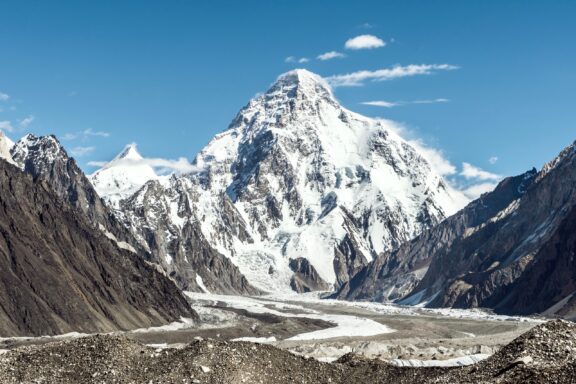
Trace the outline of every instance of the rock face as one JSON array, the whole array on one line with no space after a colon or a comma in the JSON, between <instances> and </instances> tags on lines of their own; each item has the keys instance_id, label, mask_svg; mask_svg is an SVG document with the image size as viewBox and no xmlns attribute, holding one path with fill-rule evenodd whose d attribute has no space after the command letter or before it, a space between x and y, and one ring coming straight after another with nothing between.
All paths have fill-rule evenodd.
<instances>
[{"instance_id":1,"label":"rock face","mask_svg":"<svg viewBox=\"0 0 576 384\"><path fill-rule=\"evenodd\" d=\"M487 307L504 314L521 314L540 313L557 314L572 318L575 314L573 296L575 291L574 260L574 235L576 200L576 143L567 148L539 172L531 171L515 178L507 178L492 192L473 202L462 211L393 252L383 254L369 266L358 273L351 283L340 291L340 298L385 300L398 299L407 304L426 303L430 306L469 307Z\"/></svg>"},{"instance_id":2,"label":"rock face","mask_svg":"<svg viewBox=\"0 0 576 384\"><path fill-rule=\"evenodd\" d=\"M142 248L127 229L116 217L96 192L91 183L73 159L68 156L65 150L54 136L47 136L39 137L28 134L11 147L10 153L14 163L22 170L32 176L35 181L42 180L48 182L54 192L62 199L85 214L89 222L95 227L114 237L127 248L134 249L146 259L150 258L146 251Z\"/></svg>"},{"instance_id":3,"label":"rock face","mask_svg":"<svg viewBox=\"0 0 576 384\"><path fill-rule=\"evenodd\" d=\"M173 282L133 252L123 249L90 224L83 213L70 206L55 194L48 183L41 180L35 181L28 175L4 161L0 161L0 335L47 335L71 332L103 332L165 324L181 317L196 317L194 313Z\"/></svg>"},{"instance_id":4,"label":"rock face","mask_svg":"<svg viewBox=\"0 0 576 384\"><path fill-rule=\"evenodd\" d=\"M222 293L255 294L259 292L251 287L233 264L213 249L206 241L197 227L199 223L192 223L183 232L184 237L167 239L157 233L171 230L170 223L163 223L160 217L152 227L142 223L145 227L137 231L130 231L117 209L121 198L129 195L149 179L155 180L159 179L150 166L138 163L142 158L137 151L135 145L129 145L110 163L115 166L105 167L88 179L54 136L37 137L33 135L27 135L16 143L11 150L11 156L20 168L33 176L34 180L46 180L59 196L84 213L94 227L102 231L124 248L137 252L143 259L163 265L165 270L177 283L180 288L200 291L207 289ZM148 196L152 204L159 205L158 201L152 187ZM95 189L93 183L104 193L111 192L106 195L108 204L103 201ZM169 254L174 255L175 263L165 263ZM205 283L196 271L201 271L205 277ZM159 249L167 253L159 255ZM188 259L184 264L179 262ZM161 188L160 184L152 184Z\"/></svg>"},{"instance_id":5,"label":"rock face","mask_svg":"<svg viewBox=\"0 0 576 384\"><path fill-rule=\"evenodd\" d=\"M186 242L187 227L195 226L195 233L232 262L251 285L265 291L323 289L327 286L339 287L378 254L397 246L438 223L462 205L462 196L450 189L415 148L398 136L392 123L367 118L346 110L336 101L324 79L304 70L295 70L281 76L268 91L252 100L240 111L227 130L215 137L195 158L196 172L163 180L151 180L133 195L119 202L119 213L136 237L148 245L167 269L189 281L183 272L191 258L174 247L175 242ZM295 270L290 265L290 260L308 260ZM198 271L204 283L212 279Z\"/></svg>"}]
</instances>

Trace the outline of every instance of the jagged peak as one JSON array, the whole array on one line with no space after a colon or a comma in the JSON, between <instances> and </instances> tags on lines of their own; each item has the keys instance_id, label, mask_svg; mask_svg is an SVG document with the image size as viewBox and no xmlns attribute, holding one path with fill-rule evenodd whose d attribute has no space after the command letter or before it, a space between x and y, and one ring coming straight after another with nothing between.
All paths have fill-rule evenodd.
<instances>
[{"instance_id":1,"label":"jagged peak","mask_svg":"<svg viewBox=\"0 0 576 384\"><path fill-rule=\"evenodd\" d=\"M284 90L289 91L296 90L308 95L317 94L327 96L333 98L332 90L328 82L319 75L304 69L295 69L280 75L268 91L267 94L274 93Z\"/></svg>"},{"instance_id":2,"label":"jagged peak","mask_svg":"<svg viewBox=\"0 0 576 384\"><path fill-rule=\"evenodd\" d=\"M143 158L137 149L137 144L133 142L134 143L127 144L124 148L112 161L124 159L131 160L142 160Z\"/></svg>"},{"instance_id":3,"label":"jagged peak","mask_svg":"<svg viewBox=\"0 0 576 384\"><path fill-rule=\"evenodd\" d=\"M14 157L18 154L28 153L31 148L37 148L34 150L40 150L45 153L49 154L53 157L59 154L65 157L68 157L67 153L55 135L36 136L36 135L29 133L23 137L12 147L11 151Z\"/></svg>"}]
</instances>

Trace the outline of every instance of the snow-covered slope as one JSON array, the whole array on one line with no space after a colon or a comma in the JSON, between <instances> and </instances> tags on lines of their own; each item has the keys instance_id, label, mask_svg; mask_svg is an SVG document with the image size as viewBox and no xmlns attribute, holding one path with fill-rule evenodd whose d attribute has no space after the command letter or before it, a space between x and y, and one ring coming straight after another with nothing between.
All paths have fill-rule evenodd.
<instances>
[{"instance_id":1,"label":"snow-covered slope","mask_svg":"<svg viewBox=\"0 0 576 384\"><path fill-rule=\"evenodd\" d=\"M391 122L366 118L340 106L323 78L304 70L295 70L280 76L267 92L253 99L240 111L227 130L215 137L196 157L197 172L164 180L152 180L130 197L119 202L120 214L142 242L151 237L143 233L145 228L156 228L154 241L147 243L163 252L168 264L174 256L160 249L172 241L184 242L187 223L198 223L203 237L222 254L227 255L254 286L269 291L294 289L311 290L328 285L339 286L376 255L398 245L439 222L462 206L463 197L447 185L420 153L397 134ZM117 190L100 188L104 196L118 194Z\"/></svg>"},{"instance_id":2,"label":"snow-covered slope","mask_svg":"<svg viewBox=\"0 0 576 384\"><path fill-rule=\"evenodd\" d=\"M10 153L11 148L14 146L14 142L8 138L1 130L0 132L0 158L5 160L9 162L10 163L15 164Z\"/></svg>"},{"instance_id":3,"label":"snow-covered slope","mask_svg":"<svg viewBox=\"0 0 576 384\"><path fill-rule=\"evenodd\" d=\"M105 198L112 206L117 208L119 201L133 194L147 182L158 178L152 166L145 164L134 143L126 146L120 154L102 168L89 176L89 178L99 195Z\"/></svg>"}]
</instances>

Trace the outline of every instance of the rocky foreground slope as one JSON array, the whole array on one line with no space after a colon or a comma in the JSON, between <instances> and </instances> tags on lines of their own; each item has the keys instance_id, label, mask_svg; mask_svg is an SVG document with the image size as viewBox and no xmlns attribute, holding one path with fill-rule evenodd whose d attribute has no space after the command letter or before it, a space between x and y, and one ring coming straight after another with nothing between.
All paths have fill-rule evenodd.
<instances>
[{"instance_id":1,"label":"rocky foreground slope","mask_svg":"<svg viewBox=\"0 0 576 384\"><path fill-rule=\"evenodd\" d=\"M90 224L82 212L72 207L53 192L52 186L43 180L34 181L32 177L5 161L0 159L0 336L61 334L73 331L86 332L99 332L159 325L176 320L182 316L193 317L196 315L172 281L131 251L124 249Z\"/></svg>"},{"instance_id":2,"label":"rocky foreground slope","mask_svg":"<svg viewBox=\"0 0 576 384\"><path fill-rule=\"evenodd\" d=\"M253 383L273 384L294 383L482 383L573 383L576 379L576 325L563 321L553 321L534 328L513 341L491 357L472 366L453 368L414 368L393 366L383 361L365 359L349 354L334 363L324 363L269 346L242 342L225 342L210 340L199 340L180 349L157 349L145 346L127 338L115 336L95 336L37 346L23 347L0 356L0 383L40 382L63 383L126 383L130 382L179 383Z\"/></svg>"}]
</instances>

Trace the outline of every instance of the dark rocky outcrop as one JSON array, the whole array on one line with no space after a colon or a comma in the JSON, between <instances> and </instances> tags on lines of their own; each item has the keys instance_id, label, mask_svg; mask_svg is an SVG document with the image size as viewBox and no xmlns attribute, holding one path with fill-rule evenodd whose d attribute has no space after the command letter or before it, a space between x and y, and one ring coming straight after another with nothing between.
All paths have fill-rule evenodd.
<instances>
[{"instance_id":1,"label":"dark rocky outcrop","mask_svg":"<svg viewBox=\"0 0 576 384\"><path fill-rule=\"evenodd\" d=\"M294 272L290 283L293 290L300 293L315 291L326 291L330 289L330 285L323 280L310 262L305 258L298 258L290 260L289 265L290 269Z\"/></svg>"},{"instance_id":2,"label":"dark rocky outcrop","mask_svg":"<svg viewBox=\"0 0 576 384\"><path fill-rule=\"evenodd\" d=\"M505 178L492 192L485 194L454 215L408 242L403 244L394 250L380 255L373 261L353 275L353 279L342 287L334 296L354 300L364 300L391 301L404 298L419 284L435 256L447 252L452 246L466 231L490 220L521 196L531 184L537 174L536 170L531 170L520 176Z\"/></svg>"},{"instance_id":3,"label":"dark rocky outcrop","mask_svg":"<svg viewBox=\"0 0 576 384\"><path fill-rule=\"evenodd\" d=\"M136 241L132 235L107 206L97 193L84 173L78 166L74 158L70 157L54 135L38 136L28 134L16 143L11 150L11 154L14 161L23 171L31 175L34 180L46 180L53 191L62 199L87 216L88 222L96 228L105 230L115 236L119 241L123 241L135 248L142 257L149 260L149 256L144 248Z\"/></svg>"},{"instance_id":4,"label":"dark rocky outcrop","mask_svg":"<svg viewBox=\"0 0 576 384\"><path fill-rule=\"evenodd\" d=\"M351 299L396 300L406 304L425 303L429 306L466 308L475 307L493 308L497 313L516 314L546 313L574 317L574 304L573 295L576 290L576 276L574 272L574 238L576 195L576 143L564 150L538 173L533 171L517 177L504 180L493 192L486 194L449 219L392 252L382 255L356 275L351 282L340 290L339 296Z\"/></svg>"},{"instance_id":5,"label":"dark rocky outcrop","mask_svg":"<svg viewBox=\"0 0 576 384\"><path fill-rule=\"evenodd\" d=\"M36 180L4 161L0 161L0 336L60 334L73 331L86 332L103 332L165 324L180 318L196 316L174 283L137 255L120 247L89 223L85 214L72 207L53 192L52 186L43 180Z\"/></svg>"}]
</instances>

